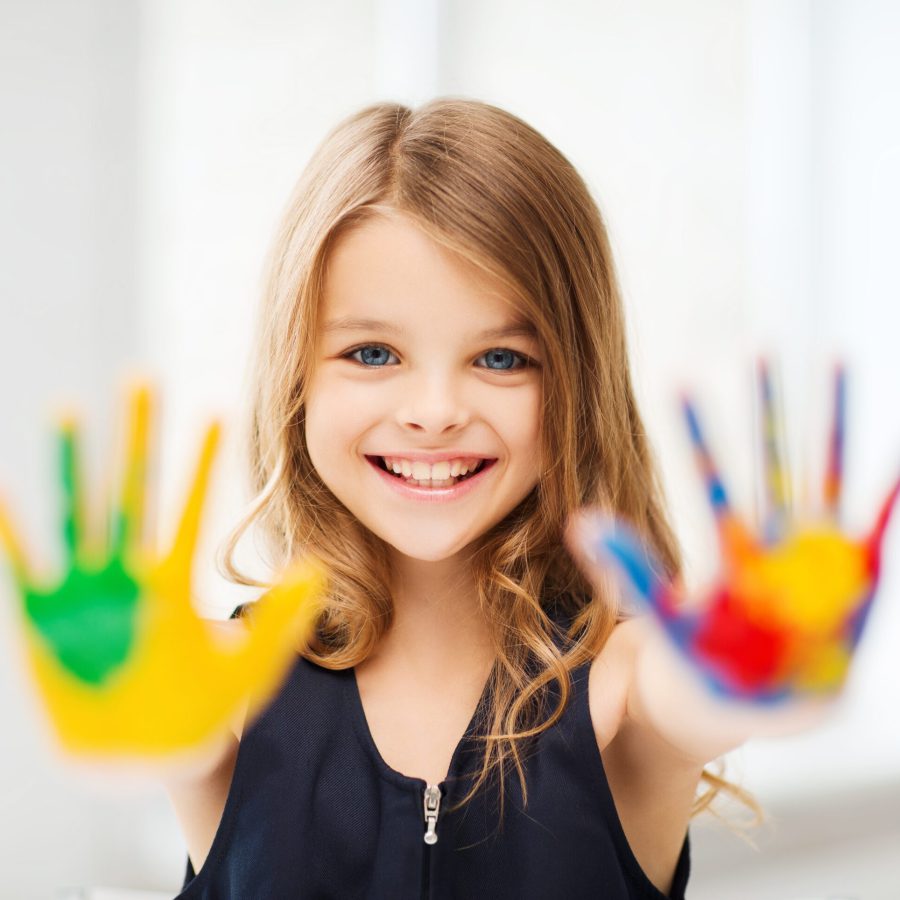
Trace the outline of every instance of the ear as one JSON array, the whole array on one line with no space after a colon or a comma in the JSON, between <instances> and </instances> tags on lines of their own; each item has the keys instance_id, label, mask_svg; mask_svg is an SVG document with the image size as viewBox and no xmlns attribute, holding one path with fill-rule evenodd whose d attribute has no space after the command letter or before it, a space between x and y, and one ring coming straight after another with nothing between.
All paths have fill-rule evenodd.
<instances>
[{"instance_id":1,"label":"ear","mask_svg":"<svg viewBox=\"0 0 900 900\"><path fill-rule=\"evenodd\" d=\"M612 571L628 594L655 612L664 620L678 616L673 602L673 590L666 577L664 568L656 555L631 527L598 509L585 508L571 515L566 528L566 545L588 574Z\"/></svg>"}]
</instances>

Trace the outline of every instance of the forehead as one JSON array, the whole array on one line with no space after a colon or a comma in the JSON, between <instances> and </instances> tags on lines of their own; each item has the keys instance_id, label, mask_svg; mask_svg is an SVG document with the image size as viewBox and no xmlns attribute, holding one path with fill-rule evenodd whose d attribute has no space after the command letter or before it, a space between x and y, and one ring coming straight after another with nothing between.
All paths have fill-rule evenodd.
<instances>
[{"instance_id":1,"label":"forehead","mask_svg":"<svg viewBox=\"0 0 900 900\"><path fill-rule=\"evenodd\" d=\"M353 320L370 322L425 317L449 312L482 328L498 329L516 324L524 333L526 320L511 289L499 278L438 243L407 217L399 213L375 217L353 227L337 240L327 259L321 308L325 331L333 331Z\"/></svg>"}]
</instances>

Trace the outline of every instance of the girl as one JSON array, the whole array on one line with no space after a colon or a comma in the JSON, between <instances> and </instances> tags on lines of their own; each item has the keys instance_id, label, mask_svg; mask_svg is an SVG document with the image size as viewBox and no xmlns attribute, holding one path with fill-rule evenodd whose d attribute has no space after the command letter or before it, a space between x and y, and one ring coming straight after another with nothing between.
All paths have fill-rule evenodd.
<instances>
[{"instance_id":1,"label":"girl","mask_svg":"<svg viewBox=\"0 0 900 900\"><path fill-rule=\"evenodd\" d=\"M230 544L254 521L266 529L275 564L309 552L324 562L332 582L316 634L274 702L204 782L170 790L191 850L183 897L683 897L688 873L687 827L704 763L726 748L718 742L690 755L640 720L622 729L637 631L620 624L615 596L595 588L560 545L568 514L587 503L602 505L632 522L651 542L673 578L680 564L630 384L622 311L605 227L582 179L560 153L524 122L492 106L465 100L437 100L416 111L386 103L367 108L338 125L313 155L289 202L270 261L255 352L251 454L258 504ZM234 580L252 584L227 563Z\"/></svg>"}]
</instances>

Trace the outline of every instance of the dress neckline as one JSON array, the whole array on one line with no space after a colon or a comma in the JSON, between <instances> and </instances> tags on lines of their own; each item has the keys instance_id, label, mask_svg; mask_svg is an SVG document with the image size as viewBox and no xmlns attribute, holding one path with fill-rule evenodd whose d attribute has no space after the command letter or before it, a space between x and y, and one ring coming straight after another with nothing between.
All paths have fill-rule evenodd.
<instances>
[{"instance_id":1,"label":"dress neckline","mask_svg":"<svg viewBox=\"0 0 900 900\"><path fill-rule=\"evenodd\" d=\"M344 671L346 675L345 686L354 730L361 744L373 760L380 774L387 780L401 787L415 786L418 790L425 787L429 784L425 779L404 774L390 766L383 757L373 737L365 712L354 666ZM459 771L463 755L470 750L466 745L470 744L483 710L485 706L493 672L493 667L485 683L473 714L460 740L454 748L447 773L437 785L444 787L450 781L460 777ZM555 626L561 627L567 619L555 608L551 608L548 613Z\"/></svg>"},{"instance_id":2,"label":"dress neckline","mask_svg":"<svg viewBox=\"0 0 900 900\"><path fill-rule=\"evenodd\" d=\"M425 779L401 773L386 762L376 744L367 720L356 675L356 667L351 667L347 672L346 686L355 731L362 744L374 761L381 775L388 780L402 787L416 786L421 789L429 784ZM454 748L447 773L438 784L443 787L451 780L458 777L459 764L466 745L475 732L482 710L486 703L493 668L484 685L474 712L460 740Z\"/></svg>"}]
</instances>

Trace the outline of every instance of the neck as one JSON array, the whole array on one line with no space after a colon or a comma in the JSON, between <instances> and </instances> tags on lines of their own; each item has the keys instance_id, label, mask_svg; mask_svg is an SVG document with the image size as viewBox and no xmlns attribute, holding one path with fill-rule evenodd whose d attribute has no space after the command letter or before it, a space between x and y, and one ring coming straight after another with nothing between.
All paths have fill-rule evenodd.
<instances>
[{"instance_id":1,"label":"neck","mask_svg":"<svg viewBox=\"0 0 900 900\"><path fill-rule=\"evenodd\" d=\"M468 563L455 558L438 562L423 561L402 557L394 561L394 580L392 593L394 609L393 624L374 655L384 661L388 659L415 677L428 681L438 682L457 673L474 670L480 673L491 664L495 655L488 625L479 609L477 587Z\"/></svg>"}]
</instances>

